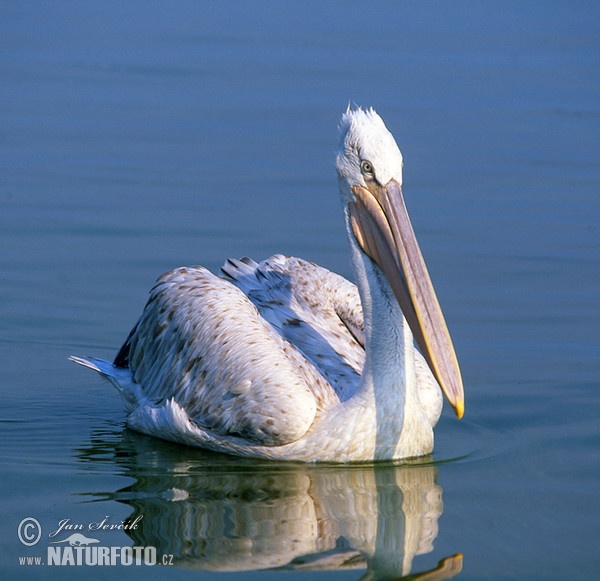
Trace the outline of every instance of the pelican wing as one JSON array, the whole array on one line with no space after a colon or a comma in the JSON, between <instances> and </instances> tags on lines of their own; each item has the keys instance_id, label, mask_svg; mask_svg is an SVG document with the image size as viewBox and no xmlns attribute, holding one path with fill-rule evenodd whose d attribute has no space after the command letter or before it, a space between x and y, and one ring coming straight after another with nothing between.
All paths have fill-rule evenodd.
<instances>
[{"instance_id":1,"label":"pelican wing","mask_svg":"<svg viewBox=\"0 0 600 581\"><path fill-rule=\"evenodd\" d=\"M248 443L271 446L283 445L301 438L311 426L319 408L326 408L333 400L331 389L308 361L261 317L256 308L238 288L201 267L177 268L162 276L152 290L144 312L115 360L115 366L129 366L133 381L141 386L145 397L157 407L173 399L184 409L191 420L216 436L242 438Z\"/></svg>"},{"instance_id":2,"label":"pelican wing","mask_svg":"<svg viewBox=\"0 0 600 581\"><path fill-rule=\"evenodd\" d=\"M258 263L248 258L240 260L228 260L222 267L223 275L242 291L256 307L261 315L277 332L280 336L290 343L310 361L343 401L351 396L359 385L365 357L362 307L357 287L342 277L311 262L297 258L277 255Z\"/></svg>"}]
</instances>

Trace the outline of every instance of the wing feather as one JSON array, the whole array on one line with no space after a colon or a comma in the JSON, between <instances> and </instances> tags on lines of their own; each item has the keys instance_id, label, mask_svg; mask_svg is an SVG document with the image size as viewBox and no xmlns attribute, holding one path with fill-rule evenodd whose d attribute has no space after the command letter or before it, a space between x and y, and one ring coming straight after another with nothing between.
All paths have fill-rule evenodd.
<instances>
[{"instance_id":1,"label":"wing feather","mask_svg":"<svg viewBox=\"0 0 600 581\"><path fill-rule=\"evenodd\" d=\"M364 362L364 340L362 307L357 287L342 277L311 262L297 258L276 255L258 264L247 257L238 261L228 260L222 267L223 275L246 294L266 321L284 338L296 347L318 370L343 401L351 396L358 387Z\"/></svg>"},{"instance_id":2,"label":"wing feather","mask_svg":"<svg viewBox=\"0 0 600 581\"><path fill-rule=\"evenodd\" d=\"M195 423L219 436L238 436L252 443L273 446L281 445L300 439L312 425L318 408L327 405L327 390L318 374L306 360L262 319L254 306L239 289L201 267L178 268L162 276L151 292L149 300L141 317L120 353L122 362L127 362L132 372L133 381L141 385L145 396L157 406L169 400L175 400Z\"/></svg>"}]
</instances>

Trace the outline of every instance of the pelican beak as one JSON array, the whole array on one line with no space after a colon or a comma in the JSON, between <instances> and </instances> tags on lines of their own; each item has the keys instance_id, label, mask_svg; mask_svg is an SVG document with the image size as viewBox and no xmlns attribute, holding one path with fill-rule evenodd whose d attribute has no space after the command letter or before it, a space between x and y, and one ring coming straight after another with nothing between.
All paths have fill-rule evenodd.
<instances>
[{"instance_id":1,"label":"pelican beak","mask_svg":"<svg viewBox=\"0 0 600 581\"><path fill-rule=\"evenodd\" d=\"M464 413L464 393L460 370L449 332L410 221L403 198L400 184L392 179L384 187L372 182L366 187L353 186L354 199L348 205L351 225L355 237L362 250L378 265L388 280L416 341L431 370L458 417L462 417Z\"/></svg>"}]
</instances>

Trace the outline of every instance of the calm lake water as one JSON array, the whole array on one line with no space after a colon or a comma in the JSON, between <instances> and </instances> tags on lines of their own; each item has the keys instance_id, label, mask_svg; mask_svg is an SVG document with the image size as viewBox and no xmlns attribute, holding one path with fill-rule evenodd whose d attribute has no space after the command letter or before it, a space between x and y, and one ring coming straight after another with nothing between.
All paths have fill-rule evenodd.
<instances>
[{"instance_id":1,"label":"calm lake water","mask_svg":"<svg viewBox=\"0 0 600 581\"><path fill-rule=\"evenodd\" d=\"M467 579L588 579L597 576L600 562L600 12L598 3L387 2L243 3L1 2L0 7L0 448L0 577L13 578L137 577L191 579L356 579L415 574L441 567L444 575ZM112 388L66 360L71 354L113 357L140 312L155 277L178 264L202 264L216 270L227 256L263 258L277 252L302 256L351 277L340 212L333 159L339 118L349 102L377 108L405 154L405 198L456 346L466 385L466 417L458 422L447 408L437 429L434 456L412 465L333 467L242 461L162 442L127 431L121 400ZM171 555L173 566L48 566L48 556L76 527L105 547L155 547L158 558ZM45 565L19 565L19 557L40 557ZM131 530L92 527L126 521ZM35 524L42 528L38 544L25 546L36 534Z\"/></svg>"}]
</instances>

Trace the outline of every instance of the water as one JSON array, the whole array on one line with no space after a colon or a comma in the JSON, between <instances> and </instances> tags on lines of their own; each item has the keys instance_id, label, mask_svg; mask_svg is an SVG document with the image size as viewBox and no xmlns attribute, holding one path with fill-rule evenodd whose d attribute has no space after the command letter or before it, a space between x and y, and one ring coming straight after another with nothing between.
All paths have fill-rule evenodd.
<instances>
[{"instance_id":1,"label":"water","mask_svg":"<svg viewBox=\"0 0 600 581\"><path fill-rule=\"evenodd\" d=\"M62 524L138 522L137 529L83 531L104 546L155 546L159 555L173 555L173 567L141 567L148 578L215 578L219 569L232 578L317 577L306 568L331 569L323 579L358 579L367 567L374 576L417 573L438 568L464 579L587 579L598 571L599 500L600 252L600 11L595 3L373 3L219 3L22 3L0 5L0 235L1 479L0 564L4 577L136 576L141 566L91 567L19 565L19 556L45 556L52 538L65 539L68 529L49 537ZM115 391L66 361L68 354L113 356L140 311L154 278L176 264L203 264L215 270L227 256L265 257L276 252L303 256L350 277L333 166L337 120L349 101L378 108L404 151L407 204L455 342L466 384L466 416L460 423L446 410L437 429L434 457L410 466L312 467L241 461L156 441L125 430L123 408ZM20 542L16 530L25 517L35 517L43 528L41 542L29 548Z\"/></svg>"}]
</instances>

